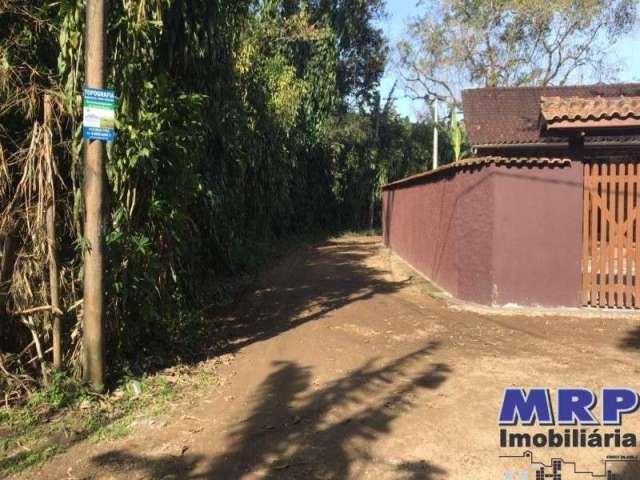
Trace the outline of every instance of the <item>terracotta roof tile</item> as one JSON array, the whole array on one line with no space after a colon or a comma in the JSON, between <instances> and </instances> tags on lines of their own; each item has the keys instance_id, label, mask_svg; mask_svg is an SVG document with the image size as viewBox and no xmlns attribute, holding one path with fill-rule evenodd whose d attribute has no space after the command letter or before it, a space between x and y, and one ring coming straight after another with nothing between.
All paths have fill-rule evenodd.
<instances>
[{"instance_id":1,"label":"terracotta roof tile","mask_svg":"<svg viewBox=\"0 0 640 480\"><path fill-rule=\"evenodd\" d=\"M541 112L544 119L550 123L560 120L585 120L640 118L640 96L628 97L629 96L609 97L562 97L557 96L549 97L542 96L541 99Z\"/></svg>"},{"instance_id":2,"label":"terracotta roof tile","mask_svg":"<svg viewBox=\"0 0 640 480\"><path fill-rule=\"evenodd\" d=\"M606 98L613 97L618 99L622 96L629 97L640 97L640 84L612 84L604 85L549 87L485 88L463 91L463 101L464 119L471 144L475 146L491 144L548 143L554 141L540 136L540 110L542 97L601 97Z\"/></svg>"}]
</instances>

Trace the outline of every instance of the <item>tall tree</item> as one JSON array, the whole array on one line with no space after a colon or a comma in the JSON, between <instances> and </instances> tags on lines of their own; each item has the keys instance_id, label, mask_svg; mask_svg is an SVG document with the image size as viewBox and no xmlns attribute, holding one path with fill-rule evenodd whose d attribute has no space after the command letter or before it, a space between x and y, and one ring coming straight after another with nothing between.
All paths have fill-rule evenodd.
<instances>
[{"instance_id":1,"label":"tall tree","mask_svg":"<svg viewBox=\"0 0 640 480\"><path fill-rule=\"evenodd\" d=\"M374 100L374 92L384 72L388 51L387 41L378 23L385 15L385 0L313 0L316 17L328 16L332 27L336 35L338 48L337 83L338 90L341 97L358 105L367 104Z\"/></svg>"},{"instance_id":2,"label":"tall tree","mask_svg":"<svg viewBox=\"0 0 640 480\"><path fill-rule=\"evenodd\" d=\"M472 86L560 85L576 79L606 80L614 76L617 70L609 48L620 36L633 26L636 20L637 0L428 0L421 2L426 12L410 24L407 38L398 45L405 84L410 96L418 98L458 99L460 88Z\"/></svg>"}]
</instances>

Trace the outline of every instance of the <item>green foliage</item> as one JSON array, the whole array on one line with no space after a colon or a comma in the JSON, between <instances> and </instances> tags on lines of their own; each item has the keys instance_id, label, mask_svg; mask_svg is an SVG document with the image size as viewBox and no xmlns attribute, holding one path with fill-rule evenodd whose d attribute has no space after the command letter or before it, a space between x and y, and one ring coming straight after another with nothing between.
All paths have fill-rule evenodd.
<instances>
[{"instance_id":1,"label":"green foliage","mask_svg":"<svg viewBox=\"0 0 640 480\"><path fill-rule=\"evenodd\" d=\"M453 158L455 162L461 159L462 151L462 145L463 141L462 134L457 118L457 111L455 106L452 106L450 116L450 134L451 144L453 152Z\"/></svg>"},{"instance_id":2,"label":"green foliage","mask_svg":"<svg viewBox=\"0 0 640 480\"><path fill-rule=\"evenodd\" d=\"M142 418L153 418L166 412L184 395L193 395L212 378L211 371L204 366L190 369L188 380L185 374L179 390L171 380L176 378L159 375L139 378L122 377L110 397L97 397L89 394L85 388L63 374L54 375L48 388L33 395L25 405L11 409L0 409L0 421L3 427L3 437L0 441L0 476L6 476L37 465L66 450L79 441L86 439L97 442L117 438L128 433L136 421ZM138 392L130 387L136 382Z\"/></svg>"},{"instance_id":3,"label":"green foliage","mask_svg":"<svg viewBox=\"0 0 640 480\"><path fill-rule=\"evenodd\" d=\"M385 4L384 0L316 0L315 16L323 16L328 19L329 24L336 35L338 50L340 54L336 67L336 84L340 98L347 103L354 103L359 106L368 105L374 100L375 89L383 73L388 53L388 48L380 26L385 15L384 8Z\"/></svg>"},{"instance_id":4,"label":"green foliage","mask_svg":"<svg viewBox=\"0 0 640 480\"><path fill-rule=\"evenodd\" d=\"M392 104L382 105L377 89L386 58L386 45L376 21L382 14L382 0L315 1L293 0L111 1L107 23L107 52L106 85L117 92L117 140L107 149L106 270L107 363L114 380L128 372L135 373L198 354L192 341L204 338L209 331L202 309L226 301L237 279L254 270L268 257L276 240L311 231L371 227L382 183L428 167L431 140L423 125L413 125L394 114ZM65 334L65 367L77 375L81 333L76 315L81 312L83 231L80 91L84 80L84 4L83 0L33 1L6 0L8 7L0 18L0 154L1 236L6 225L28 241L20 249L22 281L12 289L10 313L48 304L48 285L41 266L46 265L46 244L33 216L53 194L36 190L16 201L23 172L34 172L31 143L43 120L43 96L46 91L54 98L54 116L50 132L56 174L54 178ZM29 346L34 332L47 349L51 342L49 318L43 313L23 319L12 316L0 325L0 346L6 352L33 352ZM65 406L78 395L64 378L55 378L46 394L51 404ZM20 334L2 336L3 325ZM26 367L21 373L38 376L36 368Z\"/></svg>"},{"instance_id":5,"label":"green foliage","mask_svg":"<svg viewBox=\"0 0 640 480\"><path fill-rule=\"evenodd\" d=\"M344 228L371 229L379 225L381 187L386 183L432 168L433 122L412 123L406 118L401 118L390 106L384 107L378 97L378 103L371 113L348 113L342 117L332 133L332 139L336 148L336 155L333 178L333 193L341 204L339 224ZM448 129L442 124L438 124L439 138L439 157L442 165L453 161L451 142Z\"/></svg>"},{"instance_id":6,"label":"green foliage","mask_svg":"<svg viewBox=\"0 0 640 480\"><path fill-rule=\"evenodd\" d=\"M42 400L47 404L53 408L62 408L73 404L87 397L88 392L85 386L79 384L63 372L55 371L48 378L49 383L42 394Z\"/></svg>"}]
</instances>

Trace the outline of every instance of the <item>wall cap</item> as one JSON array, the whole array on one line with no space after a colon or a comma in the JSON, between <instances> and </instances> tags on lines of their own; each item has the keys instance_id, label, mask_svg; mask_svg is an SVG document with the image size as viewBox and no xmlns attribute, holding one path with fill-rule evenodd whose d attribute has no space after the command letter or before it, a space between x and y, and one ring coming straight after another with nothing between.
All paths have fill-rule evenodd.
<instances>
[{"instance_id":1,"label":"wall cap","mask_svg":"<svg viewBox=\"0 0 640 480\"><path fill-rule=\"evenodd\" d=\"M383 190L399 187L419 180L438 176L443 173L474 168L480 168L490 165L503 165L520 167L537 166L566 166L571 165L571 159L564 157L515 157L493 156L485 156L481 157L473 157L444 165L436 169L424 172L400 179L382 186Z\"/></svg>"}]
</instances>

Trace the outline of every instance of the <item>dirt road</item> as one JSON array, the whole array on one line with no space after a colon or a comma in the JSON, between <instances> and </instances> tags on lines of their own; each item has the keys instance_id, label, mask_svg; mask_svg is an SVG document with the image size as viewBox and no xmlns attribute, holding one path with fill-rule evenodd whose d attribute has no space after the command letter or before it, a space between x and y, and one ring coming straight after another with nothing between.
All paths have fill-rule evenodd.
<instances>
[{"instance_id":1,"label":"dirt road","mask_svg":"<svg viewBox=\"0 0 640 480\"><path fill-rule=\"evenodd\" d=\"M453 310L428 294L428 285L412 276L385 252L376 237L346 237L297 250L259 281L259 286L225 322L221 331L231 342L232 360L216 370L220 380L189 405L180 405L166 424L139 426L130 437L102 444L79 444L23 478L176 479L449 479L505 479L500 454L522 454L522 450L500 449L497 416L505 386L583 386L599 390L602 386L617 385L640 389L640 320L631 318L592 318L491 316ZM602 449L535 449L545 462L559 454L586 469L602 469L601 460L607 454L630 454L638 451ZM631 416L624 429L639 432L640 423Z\"/></svg>"}]
</instances>

